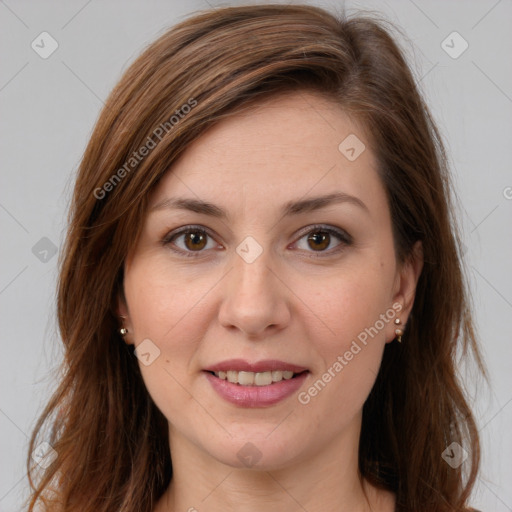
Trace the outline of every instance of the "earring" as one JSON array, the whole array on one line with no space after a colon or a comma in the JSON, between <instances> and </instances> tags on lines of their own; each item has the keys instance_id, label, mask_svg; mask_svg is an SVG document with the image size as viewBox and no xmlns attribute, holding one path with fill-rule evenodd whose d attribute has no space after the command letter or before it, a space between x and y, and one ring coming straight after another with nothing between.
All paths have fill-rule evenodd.
<instances>
[{"instance_id":1,"label":"earring","mask_svg":"<svg viewBox=\"0 0 512 512\"><path fill-rule=\"evenodd\" d=\"M119 330L120 335L124 337L128 332L128 331L125 327L121 327ZM120 315L119 316L122 320L126 319L126 316Z\"/></svg>"},{"instance_id":2,"label":"earring","mask_svg":"<svg viewBox=\"0 0 512 512\"><path fill-rule=\"evenodd\" d=\"M399 327L398 326L395 330L395 334L397 338L396 338L399 343L403 342L402 341L403 329ZM395 325L399 326L401 323L400 319L398 318L394 320Z\"/></svg>"}]
</instances>

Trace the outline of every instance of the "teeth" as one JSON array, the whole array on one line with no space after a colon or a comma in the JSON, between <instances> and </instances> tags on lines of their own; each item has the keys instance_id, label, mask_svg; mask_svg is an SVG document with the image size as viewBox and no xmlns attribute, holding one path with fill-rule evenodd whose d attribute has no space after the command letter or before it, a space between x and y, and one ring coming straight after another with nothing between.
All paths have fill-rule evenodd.
<instances>
[{"instance_id":1,"label":"teeth","mask_svg":"<svg viewBox=\"0 0 512 512\"><path fill-rule=\"evenodd\" d=\"M278 371L253 372L239 371L224 371L214 372L217 377L223 380L228 380L229 382L245 386L264 386L269 385L274 382L279 382L283 380L288 380L292 378L294 374L292 371Z\"/></svg>"},{"instance_id":2,"label":"teeth","mask_svg":"<svg viewBox=\"0 0 512 512\"><path fill-rule=\"evenodd\" d=\"M234 371L227 371L227 380L232 383L238 383L238 373L240 372Z\"/></svg>"},{"instance_id":3,"label":"teeth","mask_svg":"<svg viewBox=\"0 0 512 512\"><path fill-rule=\"evenodd\" d=\"M283 372L281 371L272 371L271 373L272 381L274 382L278 382L282 380L283 378Z\"/></svg>"},{"instance_id":4,"label":"teeth","mask_svg":"<svg viewBox=\"0 0 512 512\"><path fill-rule=\"evenodd\" d=\"M254 384L257 386L263 386L271 384L273 379L272 378L272 373L269 371L265 372L259 372L254 374Z\"/></svg>"},{"instance_id":5,"label":"teeth","mask_svg":"<svg viewBox=\"0 0 512 512\"><path fill-rule=\"evenodd\" d=\"M254 380L255 374L252 372L239 371L238 376L238 383L241 385L247 386L252 385L254 384Z\"/></svg>"}]
</instances>

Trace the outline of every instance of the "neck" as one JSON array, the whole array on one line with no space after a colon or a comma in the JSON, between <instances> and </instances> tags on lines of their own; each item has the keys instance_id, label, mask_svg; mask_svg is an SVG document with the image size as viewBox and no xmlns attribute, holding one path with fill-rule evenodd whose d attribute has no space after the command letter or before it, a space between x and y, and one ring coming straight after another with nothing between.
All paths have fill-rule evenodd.
<instances>
[{"instance_id":1,"label":"neck","mask_svg":"<svg viewBox=\"0 0 512 512\"><path fill-rule=\"evenodd\" d=\"M213 512L249 512L293 510L313 512L345 512L394 511L393 494L372 487L360 477L358 470L358 445L359 429L351 428L322 450L303 456L280 467L261 469L235 468L218 461L176 432L172 432L170 439L173 467L173 477L170 485L154 512L201 512L205 510Z\"/></svg>"}]
</instances>

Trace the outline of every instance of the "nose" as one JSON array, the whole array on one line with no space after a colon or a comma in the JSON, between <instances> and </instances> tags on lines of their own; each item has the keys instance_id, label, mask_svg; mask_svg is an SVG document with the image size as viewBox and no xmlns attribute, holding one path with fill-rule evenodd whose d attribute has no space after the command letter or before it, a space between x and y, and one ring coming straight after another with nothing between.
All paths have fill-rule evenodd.
<instances>
[{"instance_id":1,"label":"nose","mask_svg":"<svg viewBox=\"0 0 512 512\"><path fill-rule=\"evenodd\" d=\"M277 277L275 272L271 267L270 257L269 259L264 251L255 261L249 263L237 254L234 255L234 267L228 274L224 285L223 298L218 315L220 324L227 329L240 331L250 338L261 338L283 329L289 324L291 315L288 302L287 289Z\"/></svg>"}]
</instances>

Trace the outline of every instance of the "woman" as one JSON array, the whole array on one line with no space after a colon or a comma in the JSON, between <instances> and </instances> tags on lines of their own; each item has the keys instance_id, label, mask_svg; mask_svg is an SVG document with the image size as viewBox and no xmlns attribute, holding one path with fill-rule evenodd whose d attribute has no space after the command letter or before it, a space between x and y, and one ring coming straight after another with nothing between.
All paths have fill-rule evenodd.
<instances>
[{"instance_id":1,"label":"woman","mask_svg":"<svg viewBox=\"0 0 512 512\"><path fill-rule=\"evenodd\" d=\"M337 19L318 7L269 5L216 9L191 18L165 33L136 60L109 97L88 145L77 178L59 283L58 314L66 355L63 381L40 418L33 435L28 463L33 489L29 511L39 502L59 511L299 510L402 511L466 511L479 466L479 433L456 376L455 352L471 348L483 372L467 299L449 197L449 182L441 140L398 47L382 24L363 17ZM45 438L45 424L53 428Z\"/></svg>"}]
</instances>

